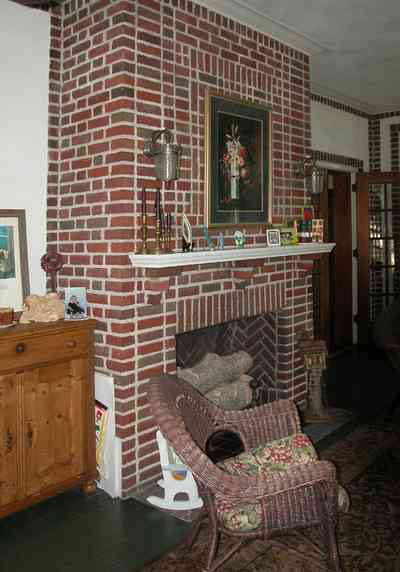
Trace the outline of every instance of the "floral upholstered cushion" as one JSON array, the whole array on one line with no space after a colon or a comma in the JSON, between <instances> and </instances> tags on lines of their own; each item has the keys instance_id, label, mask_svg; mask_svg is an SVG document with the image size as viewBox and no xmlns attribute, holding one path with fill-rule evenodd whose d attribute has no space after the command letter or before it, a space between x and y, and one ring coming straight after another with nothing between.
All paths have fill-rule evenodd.
<instances>
[{"instance_id":1,"label":"floral upholstered cushion","mask_svg":"<svg viewBox=\"0 0 400 572\"><path fill-rule=\"evenodd\" d=\"M230 474L235 475L263 476L267 479L270 475L284 472L297 465L310 463L317 459L317 454L309 438L303 434L298 434L273 441L243 453L233 458L228 459L220 463L219 467ZM216 495L216 504L218 516L222 521L225 527L231 530L242 531L256 530L261 524L262 518L260 505L257 501L238 505Z\"/></svg>"}]
</instances>

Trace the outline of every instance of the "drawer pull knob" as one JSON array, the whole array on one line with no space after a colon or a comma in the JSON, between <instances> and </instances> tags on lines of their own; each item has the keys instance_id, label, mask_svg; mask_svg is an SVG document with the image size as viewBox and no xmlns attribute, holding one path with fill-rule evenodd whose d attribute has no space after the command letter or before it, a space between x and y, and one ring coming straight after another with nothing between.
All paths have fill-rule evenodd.
<instances>
[{"instance_id":1,"label":"drawer pull knob","mask_svg":"<svg viewBox=\"0 0 400 572\"><path fill-rule=\"evenodd\" d=\"M16 352L20 354L24 352L26 348L26 347L25 343L21 342L16 345Z\"/></svg>"},{"instance_id":2,"label":"drawer pull knob","mask_svg":"<svg viewBox=\"0 0 400 572\"><path fill-rule=\"evenodd\" d=\"M66 342L67 349L68 348L75 348L77 347L77 343L76 340L70 340Z\"/></svg>"}]
</instances>

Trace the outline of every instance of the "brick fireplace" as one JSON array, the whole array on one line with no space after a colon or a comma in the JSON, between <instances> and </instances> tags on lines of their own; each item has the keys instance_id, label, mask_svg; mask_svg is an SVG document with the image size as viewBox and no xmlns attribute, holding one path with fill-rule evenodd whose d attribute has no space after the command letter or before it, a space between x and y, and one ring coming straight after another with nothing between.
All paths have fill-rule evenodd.
<instances>
[{"instance_id":1,"label":"brick fireplace","mask_svg":"<svg viewBox=\"0 0 400 572\"><path fill-rule=\"evenodd\" d=\"M153 478L159 473L158 452L154 446L154 423L146 398L147 379L162 372L175 373L177 368L176 357L176 335L232 321L274 314L274 334L269 336L270 351L273 356L273 369L274 399L287 397L295 400L300 406L306 402L307 386L303 359L298 344L299 337L306 332L313 333L313 315L312 278L313 258L321 256L322 251L328 252L333 245L306 245L293 248L299 250L299 254L277 256L273 249L259 248L220 252L202 252L202 264L195 264L196 259L195 252L193 264L189 264L191 254L176 255L182 261L182 267L169 260L169 254L154 258L167 267L145 267L154 263L153 256L132 255L131 259L136 272L139 291L137 313L138 343L136 358L138 373L138 382L136 386L136 436L139 455L135 474L140 476L140 482ZM230 251L237 260L224 261L217 260L229 256ZM245 258L256 251L260 258Z\"/></svg>"},{"instance_id":2,"label":"brick fireplace","mask_svg":"<svg viewBox=\"0 0 400 572\"><path fill-rule=\"evenodd\" d=\"M261 33L187 0L67 0L51 11L48 209L48 246L62 252L65 260L58 287L85 286L91 315L97 319L96 346L96 369L113 377L115 386L117 435L122 441L122 493L126 495L138 484L154 477L158 470L154 423L145 397L148 378L162 371L174 372L176 367L175 334L201 327L275 311L279 325L277 343L277 385L281 394L303 401L306 393L304 373L296 345L296 333L312 329L311 254L271 256L261 251L257 258L223 261L211 257L206 261L155 268L133 263L129 256L139 247L140 188L148 187L148 213L152 212L156 185L153 164L143 156L143 143L155 129L170 128L183 148L181 179L162 191L164 209L175 216L174 243L178 248L182 213L188 216L193 226L197 250L205 247L201 225L205 225L204 156L204 97L210 89L268 106L272 111L272 222L277 223L301 215L305 199L304 180L293 177L293 163L310 151L309 56ZM265 224L245 227L247 247L259 250L265 245ZM225 231L225 245L232 248L234 227ZM154 245L154 217L150 216L149 245Z\"/></svg>"}]
</instances>

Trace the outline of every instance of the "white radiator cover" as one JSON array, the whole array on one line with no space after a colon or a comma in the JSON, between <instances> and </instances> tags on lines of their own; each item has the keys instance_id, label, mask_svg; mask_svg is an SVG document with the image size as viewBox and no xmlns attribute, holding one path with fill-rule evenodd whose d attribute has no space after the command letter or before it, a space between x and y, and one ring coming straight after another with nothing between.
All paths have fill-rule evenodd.
<instances>
[{"instance_id":1,"label":"white radiator cover","mask_svg":"<svg viewBox=\"0 0 400 572\"><path fill-rule=\"evenodd\" d=\"M104 459L105 475L97 481L99 487L109 494L112 498L121 497L121 440L115 435L115 411L114 388L113 378L104 374L99 372L95 372L95 399L108 408L108 421L107 430L104 448Z\"/></svg>"}]
</instances>

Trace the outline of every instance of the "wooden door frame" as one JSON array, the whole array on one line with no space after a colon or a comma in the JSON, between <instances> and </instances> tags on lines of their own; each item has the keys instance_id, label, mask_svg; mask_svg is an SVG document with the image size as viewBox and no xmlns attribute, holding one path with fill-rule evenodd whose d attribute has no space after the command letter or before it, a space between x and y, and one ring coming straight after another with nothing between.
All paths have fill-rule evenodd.
<instances>
[{"instance_id":1,"label":"wooden door frame","mask_svg":"<svg viewBox=\"0 0 400 572\"><path fill-rule=\"evenodd\" d=\"M400 172L375 172L371 173L358 173L356 178L357 192L357 237L358 259L358 318L357 322L358 330L358 344L369 344L372 339L372 334L369 321L369 225L364 223L368 221L368 215L369 199L368 192L370 184L383 184L396 183L400 184Z\"/></svg>"}]
</instances>

